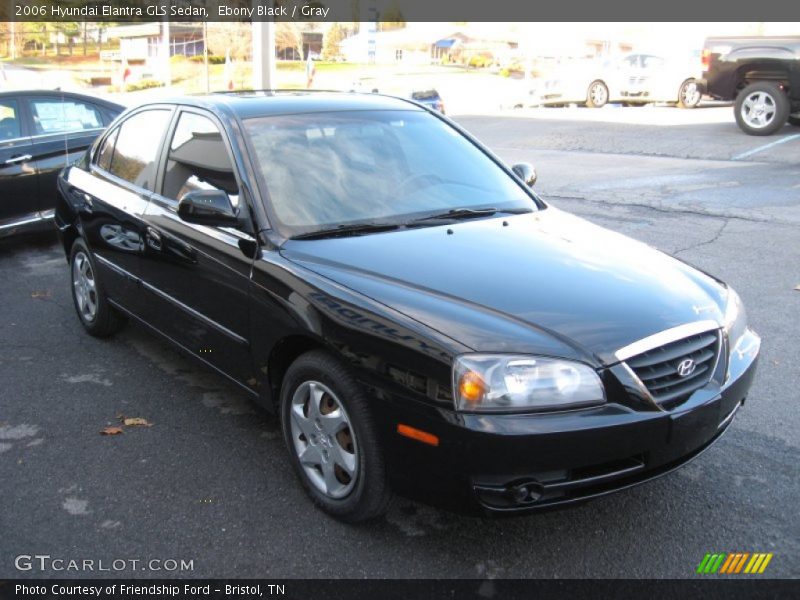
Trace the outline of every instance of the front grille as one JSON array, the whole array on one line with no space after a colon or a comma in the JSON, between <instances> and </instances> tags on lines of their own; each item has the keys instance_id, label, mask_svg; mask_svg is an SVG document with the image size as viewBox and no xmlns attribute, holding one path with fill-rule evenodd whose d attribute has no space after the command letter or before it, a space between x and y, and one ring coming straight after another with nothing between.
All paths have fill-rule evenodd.
<instances>
[{"instance_id":1,"label":"front grille","mask_svg":"<svg viewBox=\"0 0 800 600\"><path fill-rule=\"evenodd\" d=\"M656 403L663 405L667 404L676 405L689 397L693 392L707 384L712 376L720 349L720 336L718 331L714 330L690 336L647 351L630 358L626 362L649 391ZM686 367L688 359L693 361L694 369L681 375L681 365Z\"/></svg>"}]
</instances>

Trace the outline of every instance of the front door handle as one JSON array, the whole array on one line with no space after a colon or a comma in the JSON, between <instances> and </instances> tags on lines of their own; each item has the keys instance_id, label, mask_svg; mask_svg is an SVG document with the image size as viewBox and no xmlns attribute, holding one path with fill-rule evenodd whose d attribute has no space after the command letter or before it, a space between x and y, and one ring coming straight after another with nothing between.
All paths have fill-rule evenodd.
<instances>
[{"instance_id":1,"label":"front door handle","mask_svg":"<svg viewBox=\"0 0 800 600\"><path fill-rule=\"evenodd\" d=\"M5 161L5 165L10 165L31 160L33 155L27 154L21 155L10 158Z\"/></svg>"},{"instance_id":2,"label":"front door handle","mask_svg":"<svg viewBox=\"0 0 800 600\"><path fill-rule=\"evenodd\" d=\"M147 227L146 234L146 239L147 245L151 248L156 251L160 251L162 248L162 241L161 234L155 229L151 227Z\"/></svg>"}]
</instances>

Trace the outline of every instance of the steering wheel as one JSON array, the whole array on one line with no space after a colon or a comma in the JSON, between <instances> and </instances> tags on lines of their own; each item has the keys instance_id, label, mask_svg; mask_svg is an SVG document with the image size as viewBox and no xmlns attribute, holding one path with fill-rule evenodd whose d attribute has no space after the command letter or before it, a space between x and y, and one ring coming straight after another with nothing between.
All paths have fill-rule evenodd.
<instances>
[{"instance_id":1,"label":"steering wheel","mask_svg":"<svg viewBox=\"0 0 800 600\"><path fill-rule=\"evenodd\" d=\"M425 188L440 184L444 182L444 179L437 175L432 173L424 173L422 174L414 174L407 177L400 185L398 189L400 193L410 193Z\"/></svg>"},{"instance_id":2,"label":"steering wheel","mask_svg":"<svg viewBox=\"0 0 800 600\"><path fill-rule=\"evenodd\" d=\"M0 120L0 139L9 139L17 136L17 132L16 123L15 119L9 117L4 119Z\"/></svg>"}]
</instances>

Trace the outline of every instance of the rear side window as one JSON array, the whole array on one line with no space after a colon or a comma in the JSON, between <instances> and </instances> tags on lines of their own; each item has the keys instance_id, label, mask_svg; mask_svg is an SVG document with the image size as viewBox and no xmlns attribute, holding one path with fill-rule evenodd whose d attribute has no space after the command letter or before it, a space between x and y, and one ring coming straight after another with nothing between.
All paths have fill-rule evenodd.
<instances>
[{"instance_id":1,"label":"rear side window","mask_svg":"<svg viewBox=\"0 0 800 600\"><path fill-rule=\"evenodd\" d=\"M21 137L20 123L18 105L15 100L0 100L0 141L13 139Z\"/></svg>"},{"instance_id":2,"label":"rear side window","mask_svg":"<svg viewBox=\"0 0 800 600\"><path fill-rule=\"evenodd\" d=\"M221 190L227 193L234 207L238 205L239 190L225 140L220 130L212 120L199 114L184 112L180 117L171 142L163 184L163 197L178 200L186 193L199 190Z\"/></svg>"},{"instance_id":3,"label":"rear side window","mask_svg":"<svg viewBox=\"0 0 800 600\"><path fill-rule=\"evenodd\" d=\"M65 99L49 98L45 99L31 99L30 104L34 127L34 134L40 135L54 133L62 133L96 129L104 127L101 111L93 105L80 101Z\"/></svg>"},{"instance_id":4,"label":"rear side window","mask_svg":"<svg viewBox=\"0 0 800 600\"><path fill-rule=\"evenodd\" d=\"M162 138L169 122L171 111L167 109L153 109L137 113L124 121L119 127L115 142L112 142L114 147L108 171L117 176L138 186L149 190L153 189L157 168L156 164ZM98 160L105 159L102 152L106 150L105 145L101 150L101 155ZM109 137L106 141L107 145L113 138Z\"/></svg>"}]
</instances>

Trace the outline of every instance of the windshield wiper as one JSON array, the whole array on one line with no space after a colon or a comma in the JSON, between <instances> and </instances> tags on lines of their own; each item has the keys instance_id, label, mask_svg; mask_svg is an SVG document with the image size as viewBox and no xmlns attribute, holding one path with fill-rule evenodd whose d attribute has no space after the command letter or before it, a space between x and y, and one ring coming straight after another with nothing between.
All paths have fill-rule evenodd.
<instances>
[{"instance_id":1,"label":"windshield wiper","mask_svg":"<svg viewBox=\"0 0 800 600\"><path fill-rule=\"evenodd\" d=\"M393 223L367 222L365 223L345 224L330 228L302 233L291 237L292 240L305 239L319 239L335 237L344 237L354 235L392 231L398 229L400 225Z\"/></svg>"},{"instance_id":2,"label":"windshield wiper","mask_svg":"<svg viewBox=\"0 0 800 600\"><path fill-rule=\"evenodd\" d=\"M518 208L500 209L493 207L483 207L481 208L462 208L452 209L446 212L425 216L414 220L414 222L433 220L449 220L466 219L493 215L497 213L518 214L530 213L532 210L528 208Z\"/></svg>"}]
</instances>

